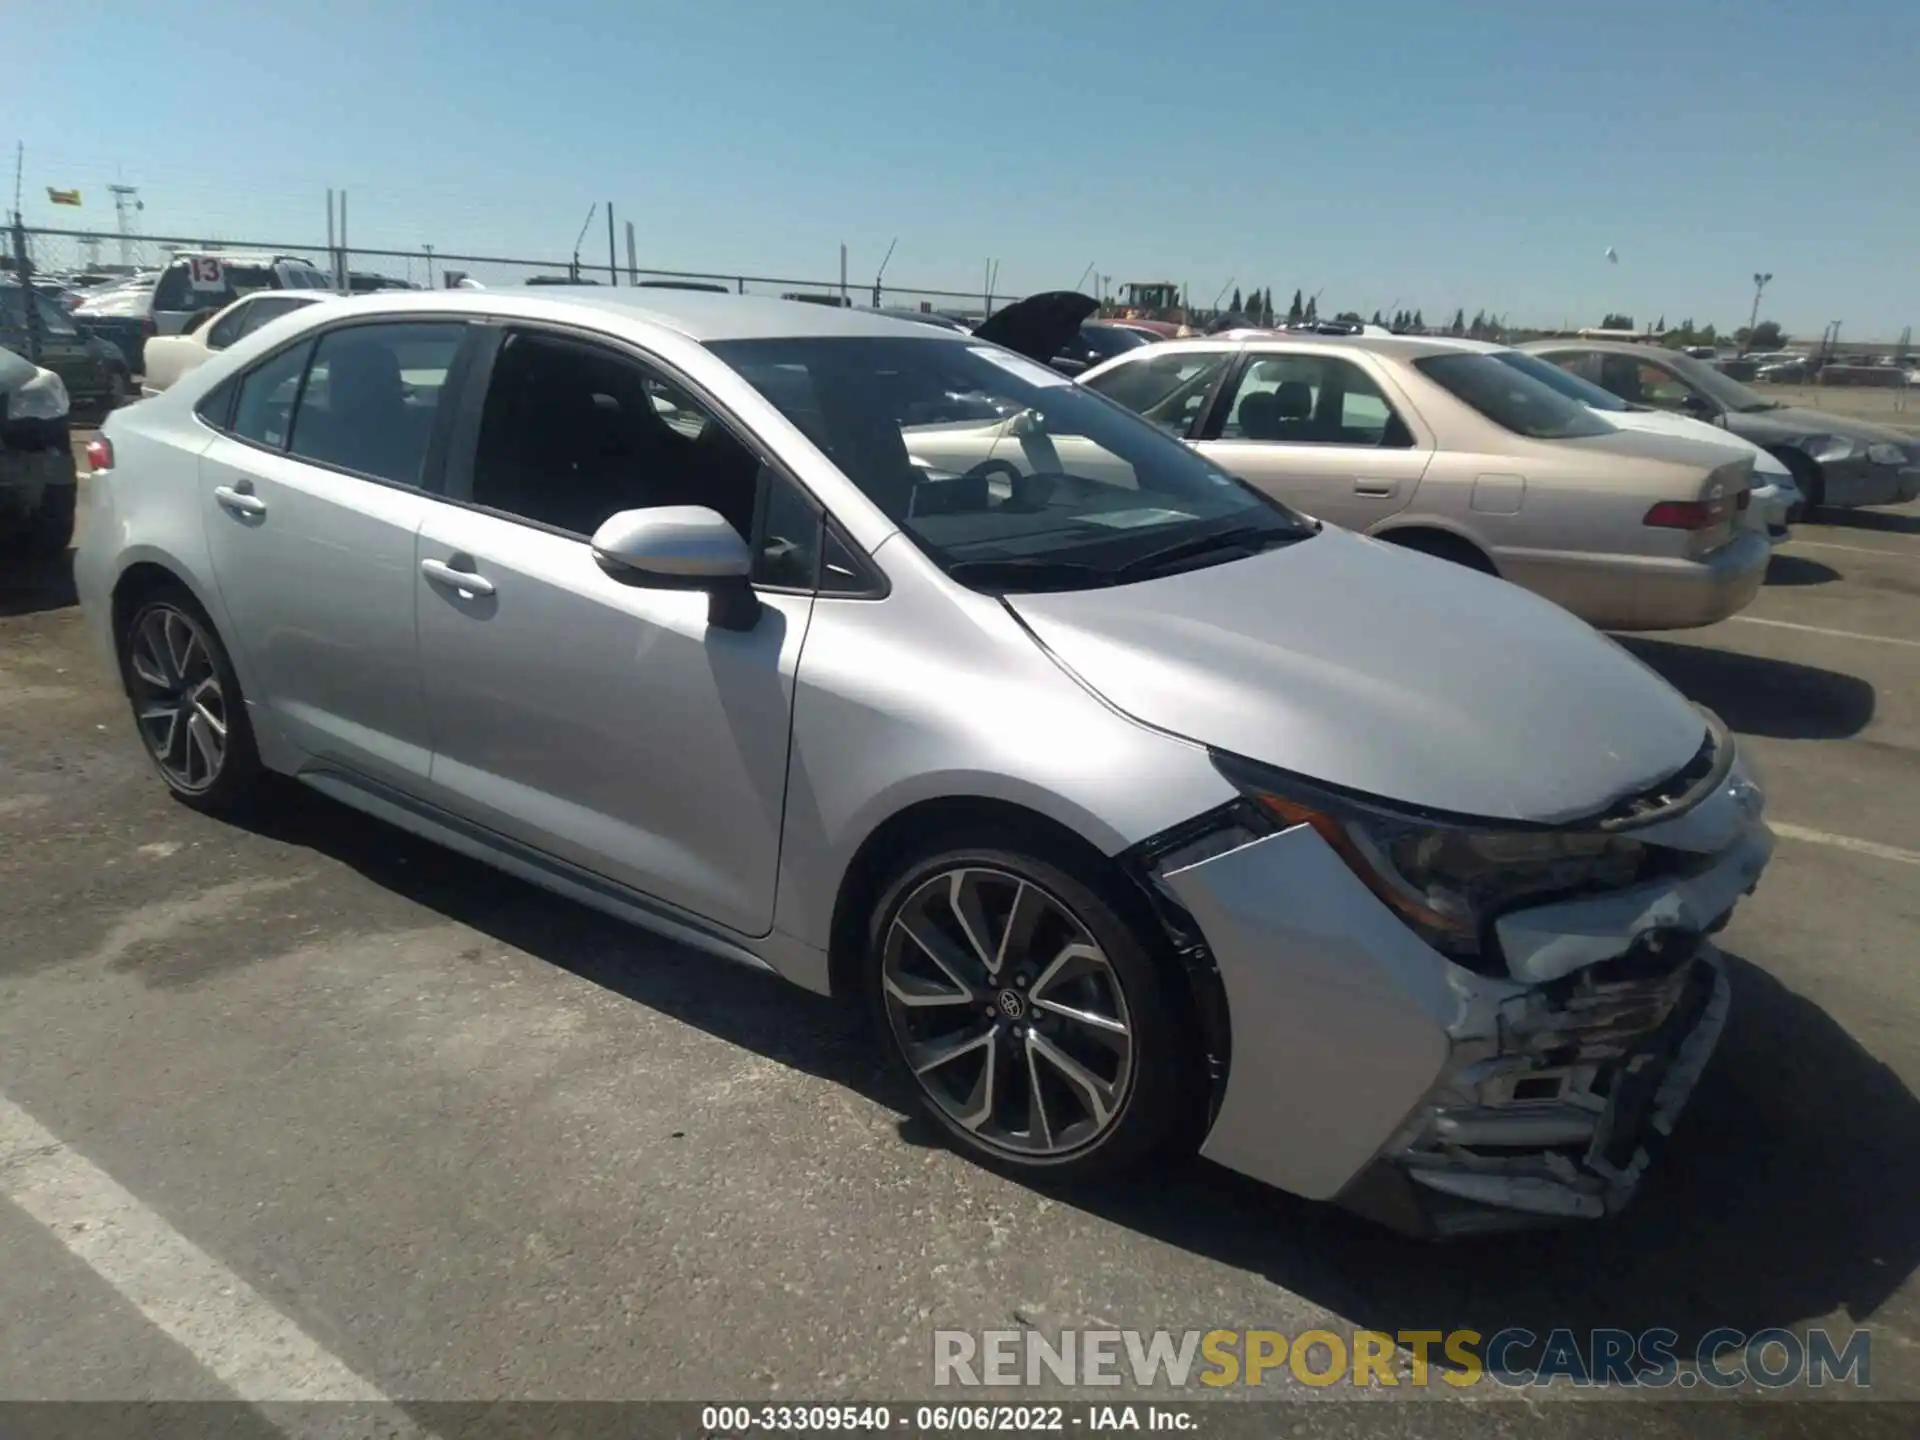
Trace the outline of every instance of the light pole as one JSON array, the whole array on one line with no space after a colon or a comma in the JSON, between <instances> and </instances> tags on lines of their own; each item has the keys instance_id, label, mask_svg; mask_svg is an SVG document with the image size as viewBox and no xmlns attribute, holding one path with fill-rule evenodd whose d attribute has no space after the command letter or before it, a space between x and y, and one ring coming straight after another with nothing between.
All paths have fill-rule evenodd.
<instances>
[{"instance_id":1,"label":"light pole","mask_svg":"<svg viewBox=\"0 0 1920 1440\"><path fill-rule=\"evenodd\" d=\"M1757 316L1763 290L1773 277L1772 272L1762 273L1756 272L1753 276L1755 290L1746 339L1741 348L1741 354L1745 354L1751 347L1753 332L1757 324Z\"/></svg>"}]
</instances>

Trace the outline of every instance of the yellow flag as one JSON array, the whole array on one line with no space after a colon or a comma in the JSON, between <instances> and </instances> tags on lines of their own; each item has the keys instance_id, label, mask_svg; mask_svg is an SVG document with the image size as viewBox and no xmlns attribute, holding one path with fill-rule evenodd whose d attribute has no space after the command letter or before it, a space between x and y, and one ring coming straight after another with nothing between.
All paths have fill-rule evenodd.
<instances>
[{"instance_id":1,"label":"yellow flag","mask_svg":"<svg viewBox=\"0 0 1920 1440\"><path fill-rule=\"evenodd\" d=\"M81 192L77 189L63 190L47 187L47 193L49 202L56 205L65 205L78 207L82 205Z\"/></svg>"}]
</instances>

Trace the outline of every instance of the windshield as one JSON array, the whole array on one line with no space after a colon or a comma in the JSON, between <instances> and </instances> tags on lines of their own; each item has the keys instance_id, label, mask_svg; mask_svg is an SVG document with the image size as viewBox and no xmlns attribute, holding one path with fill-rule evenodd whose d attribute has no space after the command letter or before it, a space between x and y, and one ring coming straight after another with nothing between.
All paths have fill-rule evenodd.
<instances>
[{"instance_id":1,"label":"windshield","mask_svg":"<svg viewBox=\"0 0 1920 1440\"><path fill-rule=\"evenodd\" d=\"M1670 353L1662 356L1663 360L1689 383L1728 409L1736 411L1754 411L1781 408L1778 402L1767 400L1746 386L1730 378L1710 364L1687 355Z\"/></svg>"},{"instance_id":2,"label":"windshield","mask_svg":"<svg viewBox=\"0 0 1920 1440\"><path fill-rule=\"evenodd\" d=\"M1500 350L1492 353L1492 358L1522 373L1530 376L1567 397L1594 410L1615 413L1632 411L1635 407L1612 393L1567 371L1559 366L1528 353L1514 350Z\"/></svg>"},{"instance_id":3,"label":"windshield","mask_svg":"<svg viewBox=\"0 0 1920 1440\"><path fill-rule=\"evenodd\" d=\"M940 566L966 583L997 590L1082 588L1145 577L1124 567L1177 546L1182 564L1205 564L1315 532L1315 526L1121 408L1046 368L997 347L929 337L818 337L717 342L710 346L806 434ZM1218 534L1223 548L1211 554L1206 540Z\"/></svg>"},{"instance_id":4,"label":"windshield","mask_svg":"<svg viewBox=\"0 0 1920 1440\"><path fill-rule=\"evenodd\" d=\"M1533 439L1566 439L1594 437L1613 433L1613 427L1585 406L1539 380L1482 353L1451 353L1414 359L1414 367L1482 415L1507 430Z\"/></svg>"},{"instance_id":5,"label":"windshield","mask_svg":"<svg viewBox=\"0 0 1920 1440\"><path fill-rule=\"evenodd\" d=\"M1145 345L1149 343L1143 335L1114 326L1088 324L1081 327L1080 336L1089 349L1104 360Z\"/></svg>"}]
</instances>

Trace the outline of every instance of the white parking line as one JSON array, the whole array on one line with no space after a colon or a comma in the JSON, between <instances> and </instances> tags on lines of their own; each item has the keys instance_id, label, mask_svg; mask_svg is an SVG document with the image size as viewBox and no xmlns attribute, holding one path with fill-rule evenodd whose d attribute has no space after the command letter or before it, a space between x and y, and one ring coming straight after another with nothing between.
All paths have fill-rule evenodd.
<instances>
[{"instance_id":1,"label":"white parking line","mask_svg":"<svg viewBox=\"0 0 1920 1440\"><path fill-rule=\"evenodd\" d=\"M1777 821L1769 821L1769 828L1780 838L1829 846L1882 859L1920 866L1920 852L1905 849L1872 841L1834 834Z\"/></svg>"},{"instance_id":2,"label":"white parking line","mask_svg":"<svg viewBox=\"0 0 1920 1440\"><path fill-rule=\"evenodd\" d=\"M280 1430L302 1437L336 1435L347 1415L336 1408L303 1403L348 1401L381 1408L380 1433L418 1437L424 1434L379 1390L330 1353L244 1281L177 1232L107 1174L66 1145L22 1109L0 1095L0 1195L11 1200L243 1400L269 1408L262 1412Z\"/></svg>"},{"instance_id":3,"label":"white parking line","mask_svg":"<svg viewBox=\"0 0 1920 1440\"><path fill-rule=\"evenodd\" d=\"M1811 548L1879 556L1884 558L1907 559L1912 557L1901 552L1872 547L1862 547L1826 542L1807 541L1795 537L1787 543L1795 547Z\"/></svg>"},{"instance_id":4,"label":"white parking line","mask_svg":"<svg viewBox=\"0 0 1920 1440\"><path fill-rule=\"evenodd\" d=\"M1731 619L1736 622L1780 628L1839 639L1880 643L1912 648L1920 648L1920 639L1914 639L1873 635L1864 633L1839 630L1744 615L1734 615Z\"/></svg>"}]
</instances>

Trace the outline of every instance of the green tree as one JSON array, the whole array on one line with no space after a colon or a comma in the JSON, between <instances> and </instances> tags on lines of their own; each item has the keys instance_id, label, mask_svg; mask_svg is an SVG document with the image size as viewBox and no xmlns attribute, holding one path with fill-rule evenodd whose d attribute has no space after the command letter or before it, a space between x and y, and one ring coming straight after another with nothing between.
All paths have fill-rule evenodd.
<instances>
[{"instance_id":1,"label":"green tree","mask_svg":"<svg viewBox=\"0 0 1920 1440\"><path fill-rule=\"evenodd\" d=\"M1633 330L1635 327L1633 319L1630 315L1608 312L1601 321L1600 328L1614 330Z\"/></svg>"},{"instance_id":2,"label":"green tree","mask_svg":"<svg viewBox=\"0 0 1920 1440\"><path fill-rule=\"evenodd\" d=\"M1336 321L1354 324L1361 324L1365 323L1359 312L1355 311L1341 311L1334 317Z\"/></svg>"},{"instance_id":3,"label":"green tree","mask_svg":"<svg viewBox=\"0 0 1920 1440\"><path fill-rule=\"evenodd\" d=\"M1768 320L1762 321L1749 332L1744 330L1736 332L1736 340L1743 348L1753 350L1773 350L1781 348L1788 338L1778 323Z\"/></svg>"},{"instance_id":4,"label":"green tree","mask_svg":"<svg viewBox=\"0 0 1920 1440\"><path fill-rule=\"evenodd\" d=\"M1656 323L1653 333L1660 334L1664 334L1667 328L1664 316L1662 314Z\"/></svg>"},{"instance_id":5,"label":"green tree","mask_svg":"<svg viewBox=\"0 0 1920 1440\"><path fill-rule=\"evenodd\" d=\"M1241 290L1236 286L1233 290L1229 309L1236 314L1243 311L1243 300Z\"/></svg>"},{"instance_id":6,"label":"green tree","mask_svg":"<svg viewBox=\"0 0 1920 1440\"><path fill-rule=\"evenodd\" d=\"M1417 332L1424 333L1426 328L1422 311L1416 309L1411 324L1411 328Z\"/></svg>"},{"instance_id":7,"label":"green tree","mask_svg":"<svg viewBox=\"0 0 1920 1440\"><path fill-rule=\"evenodd\" d=\"M1457 308L1455 316L1449 328L1449 333L1454 336L1465 336L1467 328L1463 308Z\"/></svg>"},{"instance_id":8,"label":"green tree","mask_svg":"<svg viewBox=\"0 0 1920 1440\"><path fill-rule=\"evenodd\" d=\"M1287 312L1286 320L1288 324L1298 324L1304 319L1304 308L1301 291L1297 288L1293 295L1292 301Z\"/></svg>"},{"instance_id":9,"label":"green tree","mask_svg":"<svg viewBox=\"0 0 1920 1440\"><path fill-rule=\"evenodd\" d=\"M1379 327L1385 328L1386 322L1382 317L1382 312L1377 308L1373 313L1372 318L1370 323Z\"/></svg>"},{"instance_id":10,"label":"green tree","mask_svg":"<svg viewBox=\"0 0 1920 1440\"><path fill-rule=\"evenodd\" d=\"M1471 338L1478 340L1485 338L1487 323L1484 310L1477 310L1468 328L1468 333Z\"/></svg>"},{"instance_id":11,"label":"green tree","mask_svg":"<svg viewBox=\"0 0 1920 1440\"><path fill-rule=\"evenodd\" d=\"M1316 297L1309 297L1306 303L1303 319L1311 324L1317 320L1317 304Z\"/></svg>"}]
</instances>

